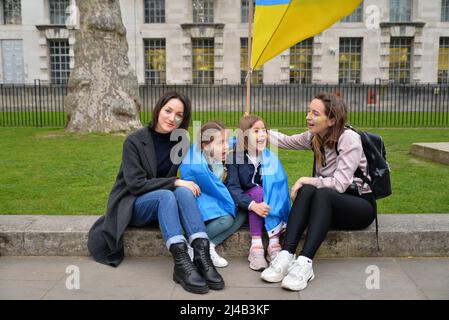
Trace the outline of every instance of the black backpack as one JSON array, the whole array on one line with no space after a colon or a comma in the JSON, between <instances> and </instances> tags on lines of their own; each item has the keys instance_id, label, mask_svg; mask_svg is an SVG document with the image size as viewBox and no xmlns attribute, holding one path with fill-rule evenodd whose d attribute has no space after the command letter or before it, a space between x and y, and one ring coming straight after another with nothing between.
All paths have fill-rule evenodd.
<instances>
[{"instance_id":1,"label":"black backpack","mask_svg":"<svg viewBox=\"0 0 449 320\"><path fill-rule=\"evenodd\" d=\"M371 179L368 179L363 173L360 168L356 169L355 176L361 179L370 186L376 200L387 197L392 194L390 178L390 170L389 165L386 159L386 149L382 137L376 134L365 132L355 130L352 126L347 126L345 127L356 132L360 135L363 149L367 162L367 170ZM378 230L377 207L376 209L376 218L375 216L376 231L377 249L379 250ZM337 154L338 156L338 149Z\"/></svg>"},{"instance_id":2,"label":"black backpack","mask_svg":"<svg viewBox=\"0 0 449 320\"><path fill-rule=\"evenodd\" d=\"M355 171L354 176L361 179L365 183L369 185L376 200L384 198L392 194L390 178L390 170L389 165L386 159L386 151L384 143L381 136L369 132L357 131L351 126L348 125L344 127L353 131L359 134L361 138L362 146L367 162L367 170L371 179L364 175L361 169L359 168ZM316 157L314 157L313 170L313 176L315 176L316 168ZM338 157L339 154L338 147L336 143L335 148Z\"/></svg>"},{"instance_id":3,"label":"black backpack","mask_svg":"<svg viewBox=\"0 0 449 320\"><path fill-rule=\"evenodd\" d=\"M354 175L358 178L362 179L363 182L369 185L374 195L376 200L384 198L392 194L390 178L390 170L389 165L386 159L386 149L382 137L376 134L356 130L350 126L346 126L346 128L355 131L360 135L363 149L367 162L367 169L371 179L368 179L358 167ZM338 149L337 154L338 156Z\"/></svg>"}]
</instances>

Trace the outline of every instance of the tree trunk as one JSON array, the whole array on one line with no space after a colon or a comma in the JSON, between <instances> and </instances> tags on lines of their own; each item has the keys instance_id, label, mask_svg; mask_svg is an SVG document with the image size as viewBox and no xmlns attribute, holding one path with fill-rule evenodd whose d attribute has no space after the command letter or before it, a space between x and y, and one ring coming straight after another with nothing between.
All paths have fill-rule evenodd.
<instances>
[{"instance_id":1,"label":"tree trunk","mask_svg":"<svg viewBox=\"0 0 449 320\"><path fill-rule=\"evenodd\" d=\"M65 99L65 109L68 115L68 121L67 130L79 132L118 132L136 129L142 126L139 119L140 103L137 78L130 66L128 58L128 44L126 38L126 30L122 21L119 0L78 0L77 5L79 9L80 29L76 30L74 50L75 56L75 65L70 77L68 88L68 93Z\"/></svg>"}]
</instances>

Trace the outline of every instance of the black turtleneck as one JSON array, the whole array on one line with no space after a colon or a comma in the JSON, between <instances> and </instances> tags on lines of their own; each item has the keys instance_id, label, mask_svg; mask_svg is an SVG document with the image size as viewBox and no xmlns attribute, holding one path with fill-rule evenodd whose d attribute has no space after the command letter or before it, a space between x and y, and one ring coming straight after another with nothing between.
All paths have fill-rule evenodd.
<instances>
[{"instance_id":1,"label":"black turtleneck","mask_svg":"<svg viewBox=\"0 0 449 320\"><path fill-rule=\"evenodd\" d=\"M173 164L170 158L170 154L172 147L178 142L174 141L170 141L170 137L171 133L164 134L156 132L154 129L149 129L152 135L157 161L157 177L166 177L169 171Z\"/></svg>"}]
</instances>

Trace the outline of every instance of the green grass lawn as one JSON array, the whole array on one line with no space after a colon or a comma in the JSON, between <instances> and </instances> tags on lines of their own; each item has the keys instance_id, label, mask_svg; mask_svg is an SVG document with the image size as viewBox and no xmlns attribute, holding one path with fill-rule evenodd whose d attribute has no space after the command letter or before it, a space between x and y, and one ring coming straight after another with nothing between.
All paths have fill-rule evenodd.
<instances>
[{"instance_id":1,"label":"green grass lawn","mask_svg":"<svg viewBox=\"0 0 449 320\"><path fill-rule=\"evenodd\" d=\"M63 129L11 128L0 128L0 214L103 214L108 196L120 165L123 135L106 135L98 134L78 135L66 133ZM388 129L370 129L370 131L381 134L384 138L392 171L392 183L393 195L378 202L379 213L449 213L449 167L409 155L411 142L434 142L449 141L449 129L438 128L402 129ZM310 176L312 168L312 153L305 151L290 151L280 150L280 158L289 177L290 187L300 176ZM303 131L304 129L284 128L279 131L289 134Z\"/></svg>"}]
</instances>

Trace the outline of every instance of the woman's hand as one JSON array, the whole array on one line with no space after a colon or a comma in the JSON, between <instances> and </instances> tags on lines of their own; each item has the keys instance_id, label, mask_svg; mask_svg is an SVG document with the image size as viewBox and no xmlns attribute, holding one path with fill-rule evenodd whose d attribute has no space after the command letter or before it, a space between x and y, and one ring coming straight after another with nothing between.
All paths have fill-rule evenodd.
<instances>
[{"instance_id":1,"label":"woman's hand","mask_svg":"<svg viewBox=\"0 0 449 320\"><path fill-rule=\"evenodd\" d=\"M291 191L291 200L294 201L296 197L297 193L302 186L308 184L313 185L313 184L310 177L301 177L301 178L297 180L295 184L292 186Z\"/></svg>"},{"instance_id":2,"label":"woman's hand","mask_svg":"<svg viewBox=\"0 0 449 320\"><path fill-rule=\"evenodd\" d=\"M201 193L201 191L198 185L192 181L189 181L178 179L175 182L175 186L178 187L185 187L191 190L195 197L198 197Z\"/></svg>"},{"instance_id":3,"label":"woman's hand","mask_svg":"<svg viewBox=\"0 0 449 320\"><path fill-rule=\"evenodd\" d=\"M264 218L269 215L270 209L269 205L264 202L260 202L262 203L253 203L251 206L250 210L254 211L255 213Z\"/></svg>"}]
</instances>

